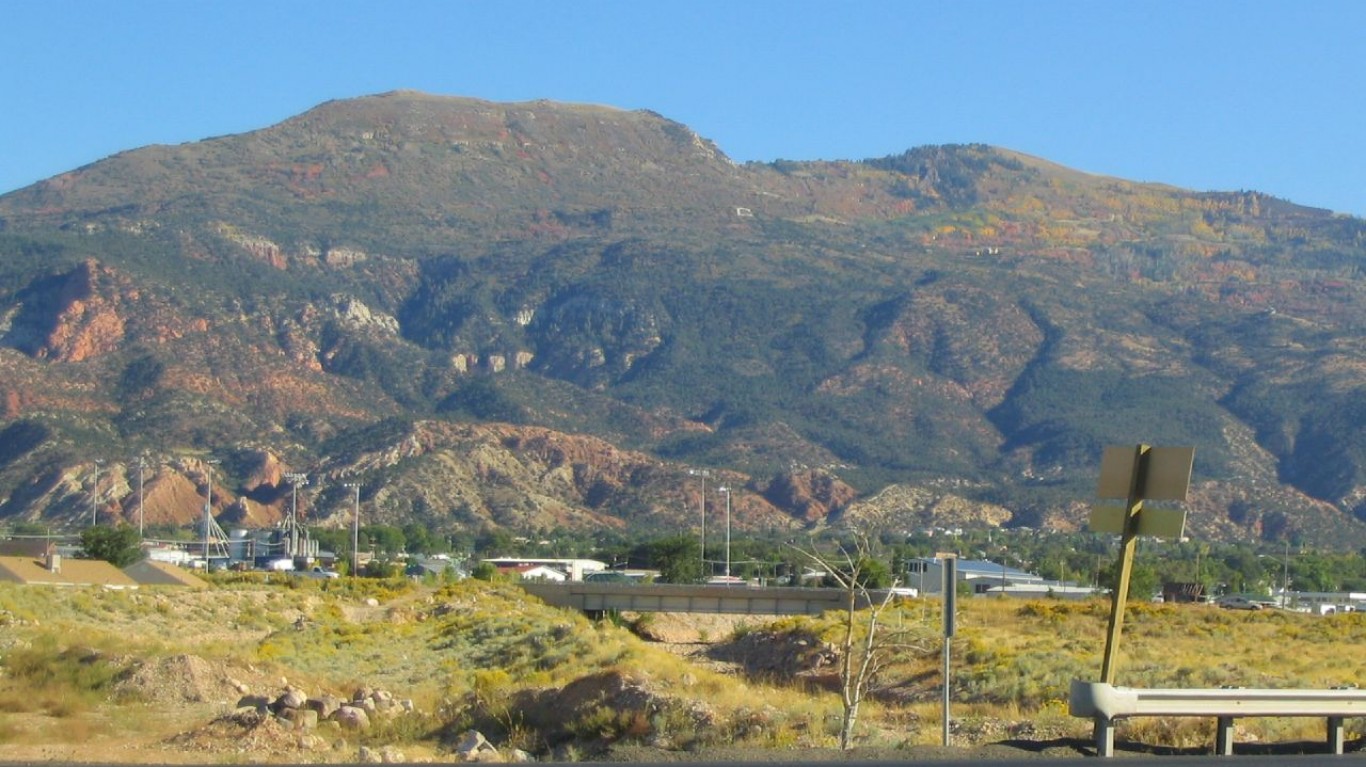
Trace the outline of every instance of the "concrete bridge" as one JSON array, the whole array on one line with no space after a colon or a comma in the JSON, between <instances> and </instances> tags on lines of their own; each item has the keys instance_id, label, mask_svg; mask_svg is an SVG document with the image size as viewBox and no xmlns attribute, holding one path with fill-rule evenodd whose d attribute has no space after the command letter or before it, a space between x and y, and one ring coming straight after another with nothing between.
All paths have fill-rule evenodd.
<instances>
[{"instance_id":1,"label":"concrete bridge","mask_svg":"<svg viewBox=\"0 0 1366 767\"><path fill-rule=\"evenodd\" d=\"M773 615L800 614L816 615L826 611L847 608L849 595L845 590L836 588L766 587L719 585L639 584L578 582L558 583L523 582L522 588L551 605L576 609L590 614L611 611L652 612L674 612ZM856 607L865 607L870 603L867 597L856 595ZM886 591L873 591L870 598L881 601Z\"/></svg>"}]
</instances>

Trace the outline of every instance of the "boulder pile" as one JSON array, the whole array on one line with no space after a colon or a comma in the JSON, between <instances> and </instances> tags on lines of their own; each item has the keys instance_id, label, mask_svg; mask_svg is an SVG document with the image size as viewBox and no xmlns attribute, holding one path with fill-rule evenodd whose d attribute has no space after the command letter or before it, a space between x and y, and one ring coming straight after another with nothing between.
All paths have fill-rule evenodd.
<instances>
[{"instance_id":1,"label":"boulder pile","mask_svg":"<svg viewBox=\"0 0 1366 767\"><path fill-rule=\"evenodd\" d=\"M306 730L317 728L321 722L333 722L343 730L354 731L368 730L376 718L392 718L413 713L415 709L412 699L398 699L387 690L366 688L356 689L349 700L328 693L313 697L299 688L291 685L273 699L268 696L248 694L238 700L237 707L239 712L245 709L271 715L295 729Z\"/></svg>"}]
</instances>

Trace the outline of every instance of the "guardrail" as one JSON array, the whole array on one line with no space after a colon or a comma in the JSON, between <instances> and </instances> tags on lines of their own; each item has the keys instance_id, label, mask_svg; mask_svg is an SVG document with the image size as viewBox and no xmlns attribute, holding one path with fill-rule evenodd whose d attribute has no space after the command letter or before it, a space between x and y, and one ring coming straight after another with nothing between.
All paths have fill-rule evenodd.
<instances>
[{"instance_id":1,"label":"guardrail","mask_svg":"<svg viewBox=\"0 0 1366 767\"><path fill-rule=\"evenodd\" d=\"M1215 754L1232 755L1233 719L1248 717L1323 717L1327 724L1327 745L1333 754L1342 754L1344 745L1343 720L1349 717L1366 717L1366 691L1355 689L1310 690L1229 688L1225 689L1147 689L1120 687L1102 683L1073 680L1070 691L1069 709L1072 716L1091 718L1095 721L1096 756L1112 757L1115 719L1140 716L1170 716L1213 717L1217 719Z\"/></svg>"}]
</instances>

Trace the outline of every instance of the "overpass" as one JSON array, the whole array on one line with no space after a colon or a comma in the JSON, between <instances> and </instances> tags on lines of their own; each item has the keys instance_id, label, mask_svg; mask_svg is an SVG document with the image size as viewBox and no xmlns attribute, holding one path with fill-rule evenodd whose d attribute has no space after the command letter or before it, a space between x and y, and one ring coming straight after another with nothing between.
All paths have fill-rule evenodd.
<instances>
[{"instance_id":1,"label":"overpass","mask_svg":"<svg viewBox=\"0 0 1366 767\"><path fill-rule=\"evenodd\" d=\"M803 614L817 615L826 611L847 608L849 593L839 588L765 587L721 585L641 584L581 582L551 583L525 582L520 585L529 593L554 606L571 608L592 614L610 611L776 615ZM869 606L869 596L855 594L855 607ZM873 591L870 598L881 601L886 591Z\"/></svg>"}]
</instances>

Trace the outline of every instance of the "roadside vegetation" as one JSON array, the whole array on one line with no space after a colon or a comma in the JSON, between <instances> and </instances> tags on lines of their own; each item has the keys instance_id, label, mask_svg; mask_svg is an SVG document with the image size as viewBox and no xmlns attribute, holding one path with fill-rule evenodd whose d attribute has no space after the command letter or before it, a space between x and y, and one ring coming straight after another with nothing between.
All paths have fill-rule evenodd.
<instances>
[{"instance_id":1,"label":"roadside vegetation","mask_svg":"<svg viewBox=\"0 0 1366 767\"><path fill-rule=\"evenodd\" d=\"M495 744L561 760L589 759L625 745L680 752L713 749L834 749L841 738L840 658L849 622L838 611L816 618L747 619L683 655L633 634L633 619L645 627L663 616L629 616L597 622L537 603L513 584L468 580L452 586L406 580L275 581L225 574L204 591L53 589L0 585L0 760L42 754L121 761L166 761L171 738L199 730L233 709L242 684L258 694L278 695L286 684L343 695L358 687L383 688L414 702L415 716L384 722L351 743L401 746L415 758L440 756L466 730L479 730ZM1099 670L1107 602L980 598L963 600L953 647L954 744L965 746L1013 740L1088 742L1090 724L1066 715L1067 688L1072 678L1095 678ZM1184 687L1335 687L1366 679L1366 615L1314 616L1273 610L1238 612L1208 606L1135 603L1130 611L1119 667L1120 685ZM939 742L939 614L937 601L910 599L888 604L878 619L883 629L922 639L883 665L864 699L852 738L855 748L903 750ZM1125 724L1119 736L1158 746L1197 747L1211 743L1212 724L1198 720L1138 720ZM1240 732L1265 740L1318 740L1322 724L1314 720L1239 720ZM355 751L315 745L308 760L347 761ZM149 672L188 656L200 674ZM1351 738L1364 735L1359 720L1348 725ZM241 738L223 736L225 754Z\"/></svg>"}]
</instances>

